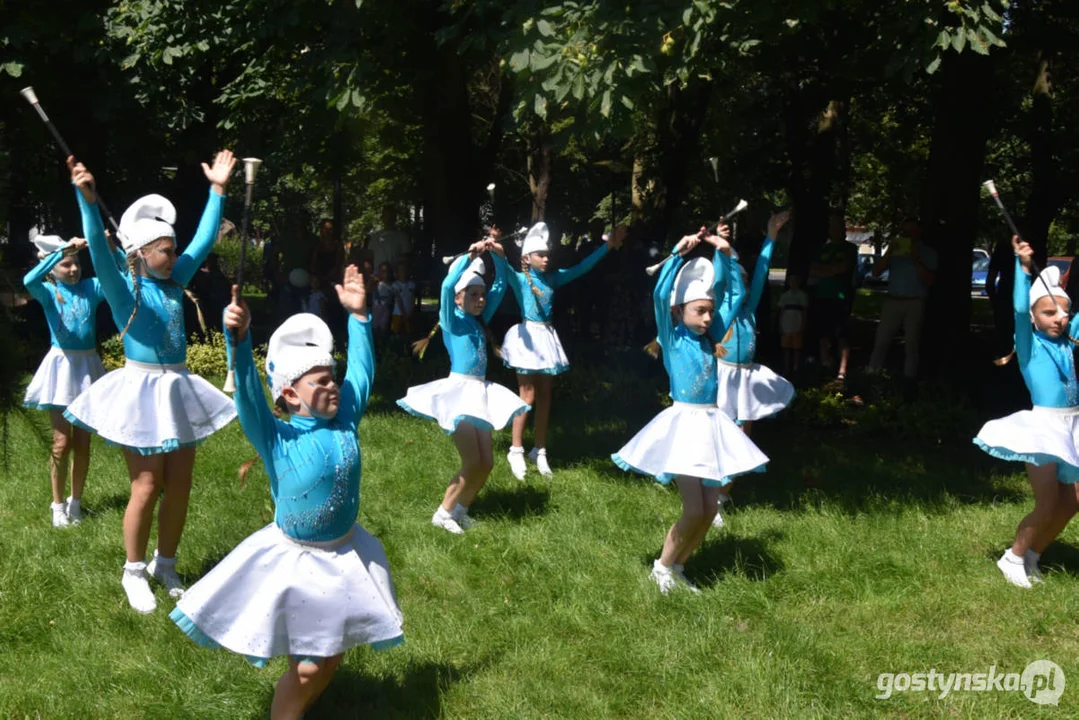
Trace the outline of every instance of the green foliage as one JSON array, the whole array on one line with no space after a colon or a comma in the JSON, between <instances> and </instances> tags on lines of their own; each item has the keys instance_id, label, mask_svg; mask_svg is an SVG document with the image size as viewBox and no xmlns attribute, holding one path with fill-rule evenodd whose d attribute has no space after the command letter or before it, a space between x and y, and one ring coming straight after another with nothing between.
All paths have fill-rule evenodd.
<instances>
[{"instance_id":1,"label":"green foliage","mask_svg":"<svg viewBox=\"0 0 1079 720\"><path fill-rule=\"evenodd\" d=\"M1073 568L1074 525L1041 558L1047 582L1023 596L1024 621L1016 621L1016 593L992 565L1031 503L1020 466L990 461L967 440L939 448L884 441L870 447L803 426L787 415L758 426L753 435L772 458L767 473L738 481L723 530L712 530L685 568L703 592L660 595L648 578L649 566L681 508L677 492L614 468L608 457L660 408L649 396L637 404L620 385L621 402L582 401L556 384L551 457L556 477L514 481L504 461L508 432L495 434L495 470L472 507L478 525L460 538L431 527L430 517L460 462L452 442L434 426L394 410L368 412L360 426L363 468L359 522L385 545L408 640L388 653L352 648L309 717L452 718L708 718L1075 717L1079 699L1066 690L1056 708L1037 709L1019 692L900 693L878 701L877 674L891 672L1019 672L1033 659L1050 659L1065 666L1077 653L1073 600L1079 587ZM157 613L138 617L127 608L120 582L123 518L130 487L122 455L95 437L82 526L58 532L49 526L48 455L20 421L12 426L13 463L1 481L0 633L6 645L0 675L0 717L64 719L265 718L285 658L257 670L234 653L198 647L167 616L176 603L156 584ZM274 517L268 482L259 464L241 487L236 468L254 453L235 421L200 445L177 570L191 584ZM601 378L623 358L613 358L609 367L574 367ZM392 398L379 380L375 391Z\"/></svg>"},{"instance_id":2,"label":"green foliage","mask_svg":"<svg viewBox=\"0 0 1079 720\"><path fill-rule=\"evenodd\" d=\"M241 249L239 240L235 235L219 241L215 244L214 253L218 256L221 270L231 281L235 280L239 266L239 261ZM245 254L244 283L244 292L261 290L262 275L263 247L249 247Z\"/></svg>"},{"instance_id":3,"label":"green foliage","mask_svg":"<svg viewBox=\"0 0 1079 720\"><path fill-rule=\"evenodd\" d=\"M225 344L226 340L222 332L210 329L207 334L207 340L201 341L194 334L187 343L186 367L190 372L206 378L223 379L228 370ZM113 370L123 366L124 358L122 342L117 335L112 335L101 343L100 354L106 370ZM265 344L253 349L255 366L259 369L260 375L264 376L265 358Z\"/></svg>"}]
</instances>

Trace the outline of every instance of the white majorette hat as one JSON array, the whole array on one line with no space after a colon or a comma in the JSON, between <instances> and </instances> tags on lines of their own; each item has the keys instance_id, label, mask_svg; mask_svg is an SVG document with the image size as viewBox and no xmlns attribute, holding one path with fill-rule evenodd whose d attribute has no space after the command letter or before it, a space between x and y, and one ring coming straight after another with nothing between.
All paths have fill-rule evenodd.
<instances>
[{"instance_id":1,"label":"white majorette hat","mask_svg":"<svg viewBox=\"0 0 1079 720\"><path fill-rule=\"evenodd\" d=\"M692 301L708 299L715 301L714 288L714 269L711 261L702 257L698 257L686 262L677 275L671 295L670 303L671 307L679 306Z\"/></svg>"},{"instance_id":2,"label":"white majorette hat","mask_svg":"<svg viewBox=\"0 0 1079 720\"><path fill-rule=\"evenodd\" d=\"M30 229L29 236L30 240L38 249L38 255L39 259L44 259L44 257L65 247L69 243L59 236L51 235L41 235L36 227Z\"/></svg>"},{"instance_id":3,"label":"white majorette hat","mask_svg":"<svg viewBox=\"0 0 1079 720\"><path fill-rule=\"evenodd\" d=\"M539 222L531 227L525 237L521 251L524 256L535 252L548 252L549 231L545 223Z\"/></svg>"},{"instance_id":4,"label":"white majorette hat","mask_svg":"<svg viewBox=\"0 0 1079 720\"><path fill-rule=\"evenodd\" d=\"M292 316L279 326L270 338L266 358L266 369L272 397L275 402L281 396L283 389L307 372L316 367L333 366L333 336L325 322L317 316L309 313L300 313Z\"/></svg>"},{"instance_id":5,"label":"white majorette hat","mask_svg":"<svg viewBox=\"0 0 1079 720\"><path fill-rule=\"evenodd\" d=\"M161 195L151 194L139 199L126 209L121 218L119 225L120 242L125 253L132 253L153 241L165 237L175 239L175 231L173 227L176 220L176 211L172 203Z\"/></svg>"},{"instance_id":6,"label":"white majorette hat","mask_svg":"<svg viewBox=\"0 0 1079 720\"><path fill-rule=\"evenodd\" d=\"M486 267L481 257L477 257L467 267L461 277L454 286L455 293L460 292L473 285L486 285L483 277Z\"/></svg>"},{"instance_id":7,"label":"white majorette hat","mask_svg":"<svg viewBox=\"0 0 1079 720\"><path fill-rule=\"evenodd\" d=\"M1060 285L1060 281L1061 273L1058 267L1050 265L1044 269L1038 278L1034 278L1032 284L1029 294L1029 302L1031 309L1040 298L1050 296L1050 295L1064 299L1070 299L1065 290Z\"/></svg>"}]
</instances>

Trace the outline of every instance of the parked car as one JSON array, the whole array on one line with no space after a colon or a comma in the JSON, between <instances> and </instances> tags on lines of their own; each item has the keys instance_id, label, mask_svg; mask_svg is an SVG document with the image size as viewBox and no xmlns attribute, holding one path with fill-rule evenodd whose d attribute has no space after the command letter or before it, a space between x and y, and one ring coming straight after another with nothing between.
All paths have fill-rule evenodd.
<instances>
[{"instance_id":1,"label":"parked car","mask_svg":"<svg viewBox=\"0 0 1079 720\"><path fill-rule=\"evenodd\" d=\"M1065 287L1067 286L1073 259L1073 257L1067 256L1054 256L1048 258L1048 265L1054 266L1059 268L1061 273L1061 286Z\"/></svg>"},{"instance_id":2,"label":"parked car","mask_svg":"<svg viewBox=\"0 0 1079 720\"><path fill-rule=\"evenodd\" d=\"M987 294L986 287L989 264L991 258L987 255L980 257L976 257L973 262L972 267L971 287L972 292L979 293L983 295Z\"/></svg>"}]
</instances>

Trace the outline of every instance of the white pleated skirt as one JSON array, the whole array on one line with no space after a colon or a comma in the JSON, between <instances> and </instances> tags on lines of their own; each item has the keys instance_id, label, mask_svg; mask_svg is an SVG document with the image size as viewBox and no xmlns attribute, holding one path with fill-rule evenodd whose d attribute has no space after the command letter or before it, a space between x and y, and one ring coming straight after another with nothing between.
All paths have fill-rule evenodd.
<instances>
[{"instance_id":1,"label":"white pleated skirt","mask_svg":"<svg viewBox=\"0 0 1079 720\"><path fill-rule=\"evenodd\" d=\"M651 476L663 484L668 484L677 476L695 477L712 486L724 486L734 477L753 472L762 472L769 459L723 411L714 405L703 405L675 402L672 406L663 410L611 458L623 470Z\"/></svg>"},{"instance_id":2,"label":"white pleated skirt","mask_svg":"<svg viewBox=\"0 0 1079 720\"><path fill-rule=\"evenodd\" d=\"M1058 464L1058 481L1073 485L1079 478L1079 407L1059 408L1035 407L1031 410L1024 410L986 423L972 442L990 455L1004 460L1029 463L1039 466L1052 463Z\"/></svg>"},{"instance_id":3,"label":"white pleated skirt","mask_svg":"<svg viewBox=\"0 0 1079 720\"><path fill-rule=\"evenodd\" d=\"M105 375L105 370L100 358L95 350L66 350L53 346L44 357L27 388L24 400L24 406L42 410L64 410L80 395L90 388L92 384Z\"/></svg>"},{"instance_id":4,"label":"white pleated skirt","mask_svg":"<svg viewBox=\"0 0 1079 720\"><path fill-rule=\"evenodd\" d=\"M468 423L481 430L493 431L503 429L516 415L527 412L531 409L518 395L505 387L477 376L455 373L451 373L448 377L408 389L405 397L396 401L400 407L413 415L435 421L448 434L454 433L461 422Z\"/></svg>"},{"instance_id":5,"label":"white pleated skirt","mask_svg":"<svg viewBox=\"0 0 1079 720\"><path fill-rule=\"evenodd\" d=\"M223 647L245 656L254 664L261 666L270 658L287 655L299 658L327 658L365 644L381 650L403 642L402 618L384 549L377 539L356 523L345 536L329 542L303 542L289 537L273 523L248 537L206 575L185 592L170 616L187 635L204 647Z\"/></svg>"},{"instance_id":6,"label":"white pleated skirt","mask_svg":"<svg viewBox=\"0 0 1079 720\"><path fill-rule=\"evenodd\" d=\"M525 321L512 326L507 332L501 349L503 361L506 366L521 374L543 374L556 375L565 372L570 366L556 330L548 323Z\"/></svg>"},{"instance_id":7,"label":"white pleated skirt","mask_svg":"<svg viewBox=\"0 0 1079 720\"><path fill-rule=\"evenodd\" d=\"M795 394L794 385L767 367L757 363L745 364L736 364L717 359L718 406L734 420L743 422L760 420L778 413L789 405Z\"/></svg>"},{"instance_id":8,"label":"white pleated skirt","mask_svg":"<svg viewBox=\"0 0 1079 720\"><path fill-rule=\"evenodd\" d=\"M237 417L234 405L230 398L200 376L188 372L183 364L164 365L141 363L128 359L124 367L108 373L72 402L65 413L67 420L96 433L110 443L130 449L144 455L163 453L196 445Z\"/></svg>"}]
</instances>

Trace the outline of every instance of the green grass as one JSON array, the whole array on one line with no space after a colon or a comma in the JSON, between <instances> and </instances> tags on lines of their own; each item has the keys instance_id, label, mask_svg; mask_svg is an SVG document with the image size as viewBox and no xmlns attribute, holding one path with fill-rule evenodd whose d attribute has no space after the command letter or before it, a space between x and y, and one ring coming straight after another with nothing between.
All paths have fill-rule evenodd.
<instances>
[{"instance_id":1,"label":"green grass","mask_svg":"<svg viewBox=\"0 0 1079 720\"><path fill-rule=\"evenodd\" d=\"M1019 693L897 693L891 700L875 700L877 674L884 672L1020 671L1032 660L1050 658L1079 684L1079 550L1071 527L1045 556L1047 582L1030 593L1006 585L993 564L1031 503L1018 468L991 462L968 443L975 427L961 425L930 443L915 429L906 435L888 430L891 416L821 425L806 407L758 428L757 440L773 459L767 474L742 481L725 530L712 532L686 570L704 591L661 596L646 575L667 528L679 515L678 495L646 479L620 473L606 458L658 409L663 377L626 370L602 382L578 368L557 385L552 479L516 483L504 461L507 433L496 434L496 470L472 511L480 525L461 538L435 529L428 522L457 460L450 441L433 426L393 409L392 402L408 377L407 363L388 362L361 430L364 467L359 521L386 546L406 623L406 644L383 654L354 649L309 718L500 718L1075 717L1079 693L1070 683L1058 708L1035 706ZM23 419L11 420L9 467L0 482L0 718L264 718L283 660L259 671L228 651L199 649L166 618L173 601L158 590L159 612L144 618L128 610L118 581L123 560L121 525L128 485L120 454L95 439L84 525L61 532L49 527L46 452ZM192 583L249 534L271 520L271 503L261 469L240 488L234 471L251 450L235 422L199 449L190 515L177 567ZM435 377L445 370L434 360L418 372Z\"/></svg>"}]
</instances>

